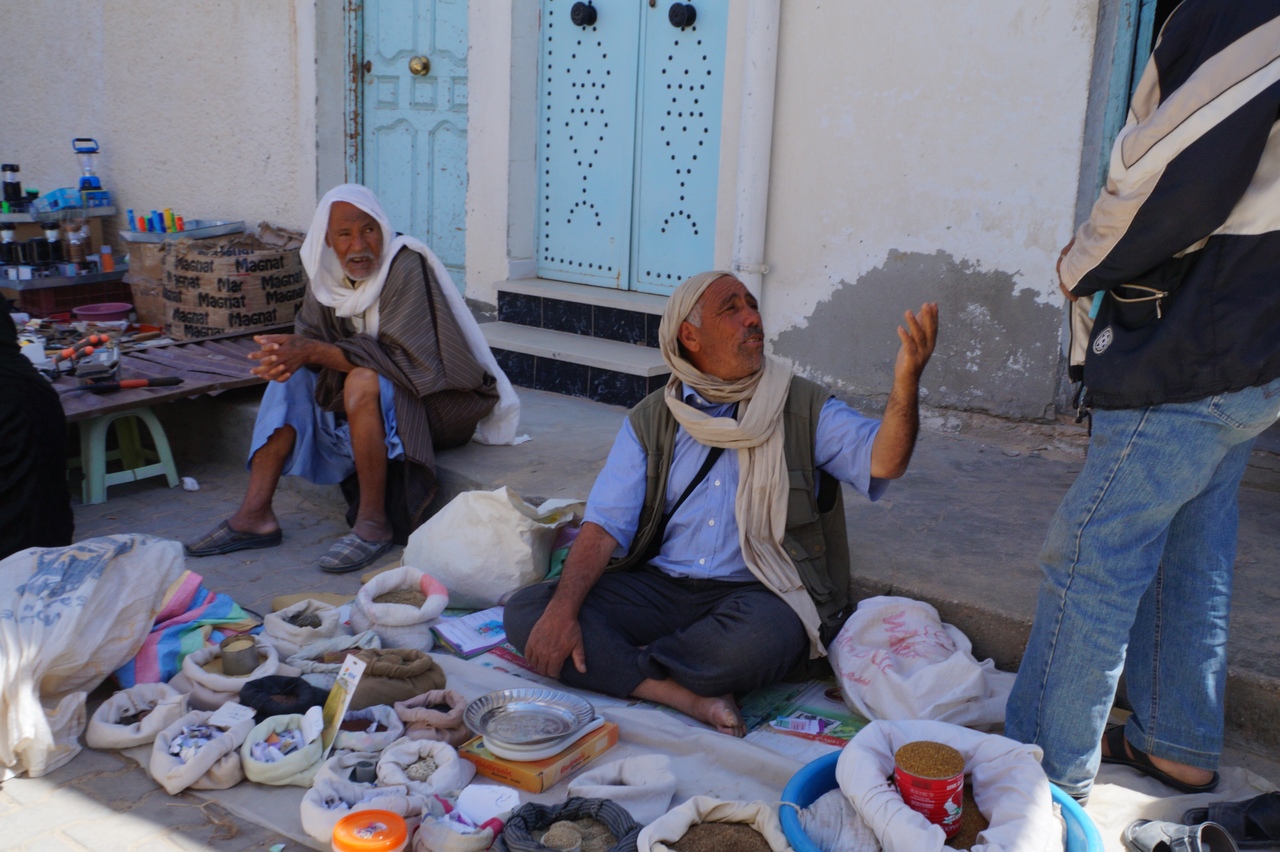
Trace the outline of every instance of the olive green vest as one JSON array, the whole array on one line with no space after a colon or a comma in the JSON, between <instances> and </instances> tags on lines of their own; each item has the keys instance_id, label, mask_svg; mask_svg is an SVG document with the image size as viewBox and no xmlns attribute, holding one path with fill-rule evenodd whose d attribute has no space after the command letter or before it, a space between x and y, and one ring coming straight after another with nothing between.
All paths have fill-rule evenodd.
<instances>
[{"instance_id":1,"label":"olive green vest","mask_svg":"<svg viewBox=\"0 0 1280 852\"><path fill-rule=\"evenodd\" d=\"M824 646L833 639L849 614L850 563L843 500L838 481L816 468L814 460L815 435L821 409L830 395L822 386L793 375L783 414L784 455L790 486L783 546L794 562L821 619L820 635ZM645 497L636 533L627 556L611 561L608 570L629 570L640 567L661 522L669 470L678 424L665 403L662 389L649 395L629 413L630 423L647 457ZM819 487L815 487L815 476L820 476Z\"/></svg>"}]
</instances>

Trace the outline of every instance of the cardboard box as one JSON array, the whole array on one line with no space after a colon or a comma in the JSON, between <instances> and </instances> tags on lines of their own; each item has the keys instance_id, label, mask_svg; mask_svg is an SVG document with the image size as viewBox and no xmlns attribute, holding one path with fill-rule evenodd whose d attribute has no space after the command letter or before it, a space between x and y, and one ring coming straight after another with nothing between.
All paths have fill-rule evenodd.
<instances>
[{"instance_id":1,"label":"cardboard box","mask_svg":"<svg viewBox=\"0 0 1280 852\"><path fill-rule=\"evenodd\" d=\"M474 764L479 775L534 793L542 792L574 774L618 742L619 728L615 723L605 722L601 727L585 735L557 755L537 761L513 761L495 756L484 746L482 737L477 737L464 744L459 750L460 755Z\"/></svg>"}]
</instances>

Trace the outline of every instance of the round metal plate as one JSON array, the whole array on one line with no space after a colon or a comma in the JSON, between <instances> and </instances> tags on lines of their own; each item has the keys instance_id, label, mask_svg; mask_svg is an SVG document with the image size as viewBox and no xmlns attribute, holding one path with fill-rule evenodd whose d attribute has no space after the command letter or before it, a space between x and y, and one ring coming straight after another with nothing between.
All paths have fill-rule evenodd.
<instances>
[{"instance_id":1,"label":"round metal plate","mask_svg":"<svg viewBox=\"0 0 1280 852\"><path fill-rule=\"evenodd\" d=\"M491 740L510 746L527 746L550 742L572 735L590 723L595 717L594 709L589 702L573 694L544 688L520 688L492 692L474 700L464 709L464 722L472 730Z\"/></svg>"}]
</instances>

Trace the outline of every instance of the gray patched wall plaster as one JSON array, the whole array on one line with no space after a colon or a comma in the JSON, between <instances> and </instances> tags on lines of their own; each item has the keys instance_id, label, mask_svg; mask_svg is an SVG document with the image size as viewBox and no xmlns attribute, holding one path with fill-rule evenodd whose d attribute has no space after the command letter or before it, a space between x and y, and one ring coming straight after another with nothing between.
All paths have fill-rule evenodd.
<instances>
[{"instance_id":1,"label":"gray patched wall plaster","mask_svg":"<svg viewBox=\"0 0 1280 852\"><path fill-rule=\"evenodd\" d=\"M937 349L922 379L922 401L930 406L983 412L1020 419L1052 418L1059 367L1059 334L1062 311L1058 305L1039 302L1031 288L1018 289L1012 273L983 269L941 251L931 254L890 251L884 263L861 276L855 283L843 282L811 313L806 326L783 330L773 341L773 352L792 359L801 372L849 395L884 399L891 387L893 364L900 344L894 330L907 309L918 310L923 301L939 302L940 322Z\"/></svg>"}]
</instances>

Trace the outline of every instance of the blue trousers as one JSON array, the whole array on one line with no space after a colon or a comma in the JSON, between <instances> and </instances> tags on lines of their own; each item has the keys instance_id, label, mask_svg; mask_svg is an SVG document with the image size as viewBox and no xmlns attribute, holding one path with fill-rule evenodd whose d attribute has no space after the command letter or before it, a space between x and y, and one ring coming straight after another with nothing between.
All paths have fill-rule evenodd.
<instances>
[{"instance_id":1,"label":"blue trousers","mask_svg":"<svg viewBox=\"0 0 1280 852\"><path fill-rule=\"evenodd\" d=\"M1095 410L1087 462L1054 516L1040 558L1044 575L1029 643L1007 706L1006 735L1044 748L1043 764L1049 778L1069 794L1088 795L1101 759L1100 742L1122 670L1133 714L1125 730L1129 743L1149 754L1208 770L1216 767L1222 743L1227 634L1238 516L1237 493L1255 437L1280 418L1280 381L1192 402L1125 410Z\"/></svg>"}]
</instances>

